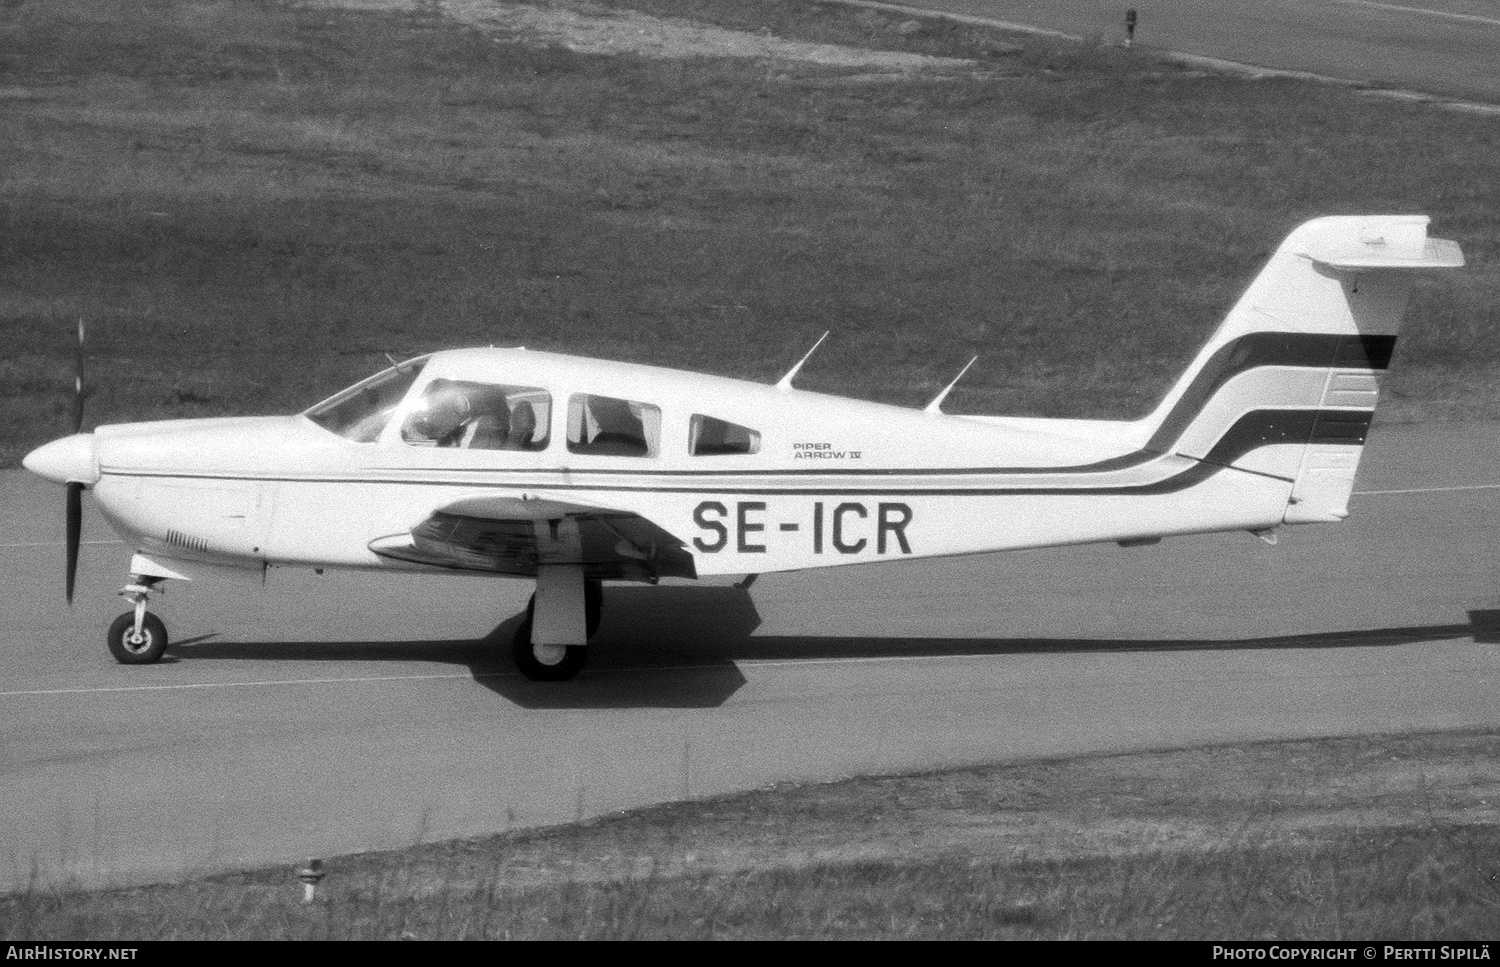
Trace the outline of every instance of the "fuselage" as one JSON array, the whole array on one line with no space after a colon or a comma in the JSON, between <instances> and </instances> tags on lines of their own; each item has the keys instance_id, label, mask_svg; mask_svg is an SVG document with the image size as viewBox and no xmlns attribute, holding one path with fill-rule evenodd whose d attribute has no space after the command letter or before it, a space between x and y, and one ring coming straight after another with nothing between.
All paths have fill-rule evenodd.
<instances>
[{"instance_id":1,"label":"fuselage","mask_svg":"<svg viewBox=\"0 0 1500 967\"><path fill-rule=\"evenodd\" d=\"M387 568L405 566L370 551L370 543L411 531L435 510L465 500L497 494L594 506L639 515L681 541L699 575L755 573L1098 541L1128 541L1191 532L1274 527L1284 519L1293 480L1148 448L1141 424L1050 420L986 420L897 407L686 372L513 349L440 352L374 378L294 416L174 421L103 426L92 434L93 495L109 523L144 552L173 559L237 564ZM514 446L451 434L441 441L426 435L439 392L468 392L465 408L493 398L512 425L523 402L532 426ZM1257 438L1258 461L1277 444Z\"/></svg>"}]
</instances>

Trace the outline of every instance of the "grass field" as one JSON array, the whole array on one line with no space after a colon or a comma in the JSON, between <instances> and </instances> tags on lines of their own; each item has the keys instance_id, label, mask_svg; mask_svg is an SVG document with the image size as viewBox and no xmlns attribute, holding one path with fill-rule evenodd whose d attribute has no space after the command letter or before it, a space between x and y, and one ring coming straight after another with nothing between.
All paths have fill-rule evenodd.
<instances>
[{"instance_id":1,"label":"grass field","mask_svg":"<svg viewBox=\"0 0 1500 967\"><path fill-rule=\"evenodd\" d=\"M1200 939L1491 940L1500 933L1500 735L1463 733L1282 743L1087 758L766 790L720 799L669 805L563 828L330 859L315 903L304 904L295 868L269 869L157 887L80 894L40 892L0 900L0 939L733 939Z\"/></svg>"},{"instance_id":2,"label":"grass field","mask_svg":"<svg viewBox=\"0 0 1500 967\"><path fill-rule=\"evenodd\" d=\"M1473 267L1418 293L1389 387L1384 419L1500 416L1496 247L1500 125L1492 118L1364 98L1347 89L1204 75L1122 51L792 0L642 0L599 6L692 16L790 38L967 59L970 63L905 73L787 59L585 54L443 20L429 3L409 12L365 12L268 0L10 0L0 14L0 274L0 466L66 429L74 320L90 324L91 424L144 418L296 411L398 355L463 344L518 344L773 380L827 328L834 335L805 373L805 386L911 405L925 401L974 353L982 357L951 399L955 411L1129 416L1149 408L1291 225L1322 212L1420 211L1464 245Z\"/></svg>"}]
</instances>

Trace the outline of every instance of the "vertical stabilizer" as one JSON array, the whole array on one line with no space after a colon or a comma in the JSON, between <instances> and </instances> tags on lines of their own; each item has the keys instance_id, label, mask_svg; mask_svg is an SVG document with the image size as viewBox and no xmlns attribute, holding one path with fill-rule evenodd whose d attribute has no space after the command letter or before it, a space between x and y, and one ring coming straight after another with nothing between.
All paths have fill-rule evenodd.
<instances>
[{"instance_id":1,"label":"vertical stabilizer","mask_svg":"<svg viewBox=\"0 0 1500 967\"><path fill-rule=\"evenodd\" d=\"M1389 364L1416 270L1460 267L1464 258L1455 242L1427 238L1427 216L1337 216L1315 219L1297 228L1281 245L1180 380L1148 420L1153 432L1147 447L1293 481L1285 523L1332 521L1345 517L1359 458L1378 396L1379 378Z\"/></svg>"}]
</instances>

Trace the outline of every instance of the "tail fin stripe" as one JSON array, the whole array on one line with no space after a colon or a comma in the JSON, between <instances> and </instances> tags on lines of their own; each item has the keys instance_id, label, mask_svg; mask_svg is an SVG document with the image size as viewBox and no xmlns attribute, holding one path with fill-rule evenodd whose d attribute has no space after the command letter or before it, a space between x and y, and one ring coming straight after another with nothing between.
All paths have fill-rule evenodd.
<instances>
[{"instance_id":1,"label":"tail fin stripe","mask_svg":"<svg viewBox=\"0 0 1500 967\"><path fill-rule=\"evenodd\" d=\"M1363 334L1355 336L1340 336L1331 365L1336 368L1362 368L1366 367L1377 370L1385 370L1389 367L1394 351L1397 337L1393 335L1369 335Z\"/></svg>"},{"instance_id":2,"label":"tail fin stripe","mask_svg":"<svg viewBox=\"0 0 1500 967\"><path fill-rule=\"evenodd\" d=\"M1259 447L1280 444L1328 443L1349 444L1363 443L1373 416L1373 411L1269 410L1246 414L1224 433L1216 445L1202 458L1203 462L1227 467Z\"/></svg>"},{"instance_id":3,"label":"tail fin stripe","mask_svg":"<svg viewBox=\"0 0 1500 967\"><path fill-rule=\"evenodd\" d=\"M1372 419L1373 411L1347 411L1319 410L1317 420L1313 425L1307 442L1317 444L1362 445L1365 441Z\"/></svg>"},{"instance_id":4,"label":"tail fin stripe","mask_svg":"<svg viewBox=\"0 0 1500 967\"><path fill-rule=\"evenodd\" d=\"M1366 368L1379 371L1388 367L1395 344L1395 336L1313 334L1260 331L1247 334L1230 341L1213 353L1145 445L1144 450L1159 453L1169 452L1216 393L1231 379L1249 370L1265 366L1289 366L1313 368Z\"/></svg>"}]
</instances>

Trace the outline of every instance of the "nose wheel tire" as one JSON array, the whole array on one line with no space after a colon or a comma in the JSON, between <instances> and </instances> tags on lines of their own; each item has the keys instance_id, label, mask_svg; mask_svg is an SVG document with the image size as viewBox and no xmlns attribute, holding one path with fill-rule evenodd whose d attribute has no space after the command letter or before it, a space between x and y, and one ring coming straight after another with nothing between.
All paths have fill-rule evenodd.
<instances>
[{"instance_id":1,"label":"nose wheel tire","mask_svg":"<svg viewBox=\"0 0 1500 967\"><path fill-rule=\"evenodd\" d=\"M147 664L157 662L162 656L168 644L168 636L163 622L155 615L149 612L145 613L139 636L135 632L135 612L131 611L121 615L113 622L108 631L107 646L117 662L124 664Z\"/></svg>"}]
</instances>

